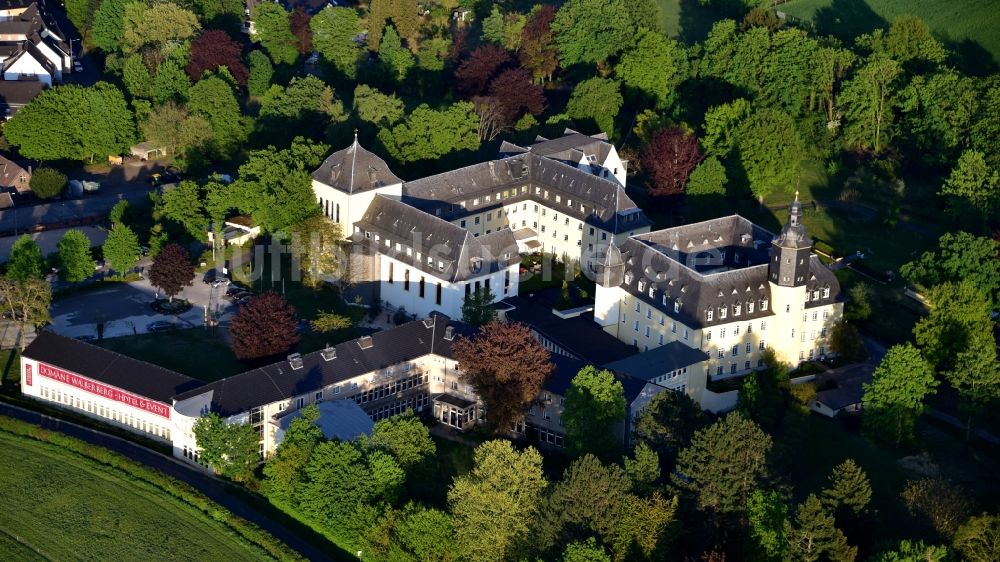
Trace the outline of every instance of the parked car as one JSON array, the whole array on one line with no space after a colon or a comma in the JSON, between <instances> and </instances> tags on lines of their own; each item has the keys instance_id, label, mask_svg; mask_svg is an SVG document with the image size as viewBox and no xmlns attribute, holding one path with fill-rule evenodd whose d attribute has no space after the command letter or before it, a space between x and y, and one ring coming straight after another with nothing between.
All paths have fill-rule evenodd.
<instances>
[{"instance_id":1,"label":"parked car","mask_svg":"<svg viewBox=\"0 0 1000 562\"><path fill-rule=\"evenodd\" d=\"M212 287L215 288L228 285L230 281L226 278L220 278L212 282Z\"/></svg>"},{"instance_id":2,"label":"parked car","mask_svg":"<svg viewBox=\"0 0 1000 562\"><path fill-rule=\"evenodd\" d=\"M247 287L240 285L236 283L230 283L230 284L226 291L226 296L232 296L236 294L241 292L246 293L250 293L250 291Z\"/></svg>"},{"instance_id":3,"label":"parked car","mask_svg":"<svg viewBox=\"0 0 1000 562\"><path fill-rule=\"evenodd\" d=\"M156 321L147 325L147 331L152 333L168 331L176 329L177 325L169 321Z\"/></svg>"},{"instance_id":4,"label":"parked car","mask_svg":"<svg viewBox=\"0 0 1000 562\"><path fill-rule=\"evenodd\" d=\"M74 72L78 73L83 72L83 66L81 62L77 60L73 62L73 66Z\"/></svg>"},{"instance_id":5,"label":"parked car","mask_svg":"<svg viewBox=\"0 0 1000 562\"><path fill-rule=\"evenodd\" d=\"M203 279L204 284L210 284L214 283L217 279L217 271L214 269L210 269L204 274Z\"/></svg>"}]
</instances>

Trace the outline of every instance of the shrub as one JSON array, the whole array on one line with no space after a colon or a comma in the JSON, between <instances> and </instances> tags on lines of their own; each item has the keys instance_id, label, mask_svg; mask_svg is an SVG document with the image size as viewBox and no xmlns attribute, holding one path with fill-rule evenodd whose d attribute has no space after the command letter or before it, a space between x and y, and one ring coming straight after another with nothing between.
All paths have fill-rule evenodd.
<instances>
[{"instance_id":1,"label":"shrub","mask_svg":"<svg viewBox=\"0 0 1000 562\"><path fill-rule=\"evenodd\" d=\"M63 191L67 184L67 176L56 170L49 168L39 168L33 172L29 184L32 191L36 196L42 199L48 199L60 195Z\"/></svg>"}]
</instances>

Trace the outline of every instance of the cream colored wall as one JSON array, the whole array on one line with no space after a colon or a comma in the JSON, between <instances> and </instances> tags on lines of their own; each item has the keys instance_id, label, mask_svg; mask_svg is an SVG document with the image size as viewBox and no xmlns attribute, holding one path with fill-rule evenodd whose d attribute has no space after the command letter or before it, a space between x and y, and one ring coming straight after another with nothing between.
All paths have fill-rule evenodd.
<instances>
[{"instance_id":1,"label":"cream colored wall","mask_svg":"<svg viewBox=\"0 0 1000 562\"><path fill-rule=\"evenodd\" d=\"M619 246L631 235L649 232L650 227L646 226L623 232L612 237L610 232L592 226L565 213L569 199L560 196L557 203L555 194L549 193L548 205L532 201L506 204L501 208L471 214L451 222L477 235L482 235L507 227L514 231L524 228L533 230L542 246L542 252L554 254L561 259L567 257L576 260L584 267L591 261L598 258L611 239ZM573 201L574 209L579 210L579 201Z\"/></svg>"}]
</instances>

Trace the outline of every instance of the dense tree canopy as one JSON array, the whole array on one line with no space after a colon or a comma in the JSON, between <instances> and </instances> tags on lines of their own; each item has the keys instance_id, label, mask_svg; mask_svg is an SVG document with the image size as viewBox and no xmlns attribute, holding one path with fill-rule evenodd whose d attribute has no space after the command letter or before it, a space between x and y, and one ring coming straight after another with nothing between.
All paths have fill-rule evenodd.
<instances>
[{"instance_id":1,"label":"dense tree canopy","mask_svg":"<svg viewBox=\"0 0 1000 562\"><path fill-rule=\"evenodd\" d=\"M42 278L42 258L41 251L37 243L29 235L21 235L12 246L5 265L7 276L18 281L25 281L29 279Z\"/></svg>"},{"instance_id":2,"label":"dense tree canopy","mask_svg":"<svg viewBox=\"0 0 1000 562\"><path fill-rule=\"evenodd\" d=\"M192 81L198 81L206 71L215 71L224 65L236 81L241 87L247 83L248 71L242 60L240 45L231 39L223 30L206 30L195 39L190 46L188 63L185 70Z\"/></svg>"},{"instance_id":3,"label":"dense tree canopy","mask_svg":"<svg viewBox=\"0 0 1000 562\"><path fill-rule=\"evenodd\" d=\"M467 560L490 562L503 559L515 551L522 541L530 540L529 524L540 508L541 495L547 484L542 471L542 458L533 447L518 453L507 440L493 440L476 447L472 471L456 478L448 494L448 502L453 514L456 536Z\"/></svg>"},{"instance_id":4,"label":"dense tree canopy","mask_svg":"<svg viewBox=\"0 0 1000 562\"><path fill-rule=\"evenodd\" d=\"M591 453L606 460L613 458L620 449L622 440L617 427L625 418L626 404L622 386L611 371L599 370L592 366L587 366L574 377L566 393L562 419L566 429L566 442L571 451L578 455Z\"/></svg>"},{"instance_id":5,"label":"dense tree canopy","mask_svg":"<svg viewBox=\"0 0 1000 562\"><path fill-rule=\"evenodd\" d=\"M558 48L560 61L565 66L581 63L601 63L619 52L631 43L633 30L630 26L630 19L625 3L621 0L568 0L557 12L551 24L555 44Z\"/></svg>"},{"instance_id":6,"label":"dense tree canopy","mask_svg":"<svg viewBox=\"0 0 1000 562\"><path fill-rule=\"evenodd\" d=\"M348 78L353 78L356 74L356 69L361 50L354 40L361 26L357 11L352 8L346 8L327 6L311 19L309 24L313 35L313 45L317 52L338 71Z\"/></svg>"},{"instance_id":7,"label":"dense tree canopy","mask_svg":"<svg viewBox=\"0 0 1000 562\"><path fill-rule=\"evenodd\" d=\"M494 431L505 432L527 409L529 404L537 398L544 382L554 370L548 352L535 338L526 325L495 320L484 325L476 336L468 338L458 338L453 344L453 350L461 366L465 378L475 389L477 394L486 406L488 420Z\"/></svg>"},{"instance_id":8,"label":"dense tree canopy","mask_svg":"<svg viewBox=\"0 0 1000 562\"><path fill-rule=\"evenodd\" d=\"M81 231L75 229L66 231L59 241L57 250L59 275L61 279L71 282L82 281L94 274L96 263L90 252L91 242L87 236Z\"/></svg>"},{"instance_id":9,"label":"dense tree canopy","mask_svg":"<svg viewBox=\"0 0 1000 562\"><path fill-rule=\"evenodd\" d=\"M108 83L101 82L87 89L77 85L61 85L45 91L20 110L5 124L4 135L10 143L16 145L24 156L41 160L56 160L60 159L83 160L100 158L125 152L136 139L136 129L134 119L120 90ZM74 123L74 127L67 127L66 123Z\"/></svg>"},{"instance_id":10,"label":"dense tree canopy","mask_svg":"<svg viewBox=\"0 0 1000 562\"><path fill-rule=\"evenodd\" d=\"M251 298L246 304L242 306L232 320L230 331L233 350L238 359L252 359L279 355L286 352L299 341L298 326L294 308L281 296L271 291Z\"/></svg>"},{"instance_id":11,"label":"dense tree canopy","mask_svg":"<svg viewBox=\"0 0 1000 562\"><path fill-rule=\"evenodd\" d=\"M912 437L912 431L917 417L924 409L923 401L926 395L932 392L937 385L931 365L921 356L920 351L910 344L891 347L873 374L872 383L864 385L864 426L875 435L897 445Z\"/></svg>"},{"instance_id":12,"label":"dense tree canopy","mask_svg":"<svg viewBox=\"0 0 1000 562\"><path fill-rule=\"evenodd\" d=\"M282 5L269 2L264 2L254 5L252 16L257 37L273 61L277 64L291 64L298 58L297 39L291 30L288 13Z\"/></svg>"}]
</instances>

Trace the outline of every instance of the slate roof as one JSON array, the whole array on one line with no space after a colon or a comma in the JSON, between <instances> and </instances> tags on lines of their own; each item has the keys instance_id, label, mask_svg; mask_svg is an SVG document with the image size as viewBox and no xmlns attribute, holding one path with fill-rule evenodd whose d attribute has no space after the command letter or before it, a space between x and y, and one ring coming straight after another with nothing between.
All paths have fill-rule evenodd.
<instances>
[{"instance_id":1,"label":"slate roof","mask_svg":"<svg viewBox=\"0 0 1000 562\"><path fill-rule=\"evenodd\" d=\"M22 352L23 356L118 388L150 399L169 404L172 396L203 386L203 382L155 365L125 356L101 347L50 332L44 331Z\"/></svg>"},{"instance_id":2,"label":"slate roof","mask_svg":"<svg viewBox=\"0 0 1000 562\"><path fill-rule=\"evenodd\" d=\"M46 87L45 83L38 81L0 80L0 108L7 108L11 110L15 110L27 104L43 91Z\"/></svg>"},{"instance_id":3,"label":"slate roof","mask_svg":"<svg viewBox=\"0 0 1000 562\"><path fill-rule=\"evenodd\" d=\"M621 341L603 330L594 321L592 313L586 313L576 317L564 319L552 314L552 303L536 297L517 297L506 298L498 304L504 308L508 320L520 322L528 325L537 332L574 355L580 360L596 365L601 365L625 358L638 352L636 348Z\"/></svg>"},{"instance_id":4,"label":"slate roof","mask_svg":"<svg viewBox=\"0 0 1000 562\"><path fill-rule=\"evenodd\" d=\"M354 143L345 149L335 152L325 159L318 169L311 174L314 180L349 194L362 192L384 186L396 184L403 182L389 168L383 159L363 148L355 137Z\"/></svg>"},{"instance_id":5,"label":"slate roof","mask_svg":"<svg viewBox=\"0 0 1000 562\"><path fill-rule=\"evenodd\" d=\"M520 263L516 240L508 227L477 237L465 229L392 198L377 194L362 217L354 226L361 231L354 235L355 241L368 243L378 248L379 253L392 257L439 278L454 282L499 271L512 264ZM396 250L396 243L400 244L400 250ZM380 240L374 241L376 233Z\"/></svg>"},{"instance_id":6,"label":"slate roof","mask_svg":"<svg viewBox=\"0 0 1000 562\"><path fill-rule=\"evenodd\" d=\"M557 395L565 397L573 379L583 368L594 363L572 358L563 355L551 354L551 360L555 366L555 371L543 385L543 389ZM647 382L646 380L632 376L628 373L616 370L609 365L603 367L611 369L616 379L622 384L624 397L629 404L639 397Z\"/></svg>"},{"instance_id":7,"label":"slate roof","mask_svg":"<svg viewBox=\"0 0 1000 562\"><path fill-rule=\"evenodd\" d=\"M570 129L565 129L564 136L553 139L547 139L543 137L536 138L536 142L528 147L531 152L552 159L570 163L574 165L591 155L595 156L595 160L597 164L603 165L611 151L612 146L609 142L606 134L602 134L591 136L584 135Z\"/></svg>"},{"instance_id":8,"label":"slate roof","mask_svg":"<svg viewBox=\"0 0 1000 562\"><path fill-rule=\"evenodd\" d=\"M666 344L615 362L609 363L605 367L645 381L650 381L672 371L692 366L709 359L709 355L702 350L689 347L676 341Z\"/></svg>"},{"instance_id":9,"label":"slate roof","mask_svg":"<svg viewBox=\"0 0 1000 562\"><path fill-rule=\"evenodd\" d=\"M451 340L446 339L447 327L453 327L453 337L468 334L470 329L462 323L450 321L447 316L436 314L427 319L410 322L397 327L333 346L337 356L329 361L324 359L322 350L302 355L302 369L292 369L288 361L282 361L213 382L191 391L177 394L174 399L179 401L212 392L211 410L225 417L231 416L262 405L285 400L380 369L418 358L431 353L451 358ZM369 341L372 345L364 348L359 344Z\"/></svg>"},{"instance_id":10,"label":"slate roof","mask_svg":"<svg viewBox=\"0 0 1000 562\"><path fill-rule=\"evenodd\" d=\"M430 214L451 220L521 201L534 201L542 203L559 212L607 230L616 229L617 233L653 224L629 197L619 182L598 176L573 166L528 152L472 165L403 184L403 201Z\"/></svg>"},{"instance_id":11,"label":"slate roof","mask_svg":"<svg viewBox=\"0 0 1000 562\"><path fill-rule=\"evenodd\" d=\"M27 7L24 12L10 19L0 21L0 34L5 35L22 35L26 38L40 31L44 28L44 23L37 5L35 2L31 2Z\"/></svg>"},{"instance_id":12,"label":"slate roof","mask_svg":"<svg viewBox=\"0 0 1000 562\"><path fill-rule=\"evenodd\" d=\"M662 312L667 316L695 328L726 324L739 320L750 320L774 315L770 305L770 285L768 281L768 256L773 235L741 217L734 216L633 236L621 244L620 251L625 263L620 285L634 297ZM807 309L836 302L840 298L838 281L832 272L811 254L806 288L810 291L829 287L829 297L805 302ZM737 317L732 313L734 305L741 305L741 314ZM710 308L714 310L713 319L709 322L706 311ZM722 318L720 309L727 306L727 318ZM750 301L754 304L754 312L748 312ZM769 304L766 311L761 304L766 300Z\"/></svg>"}]
</instances>

